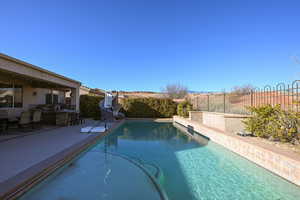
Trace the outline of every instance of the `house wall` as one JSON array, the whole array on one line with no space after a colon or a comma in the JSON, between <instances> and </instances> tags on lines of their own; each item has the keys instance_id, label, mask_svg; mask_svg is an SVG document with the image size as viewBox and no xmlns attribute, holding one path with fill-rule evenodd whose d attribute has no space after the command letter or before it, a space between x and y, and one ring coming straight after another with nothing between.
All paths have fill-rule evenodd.
<instances>
[{"instance_id":1,"label":"house wall","mask_svg":"<svg viewBox=\"0 0 300 200\"><path fill-rule=\"evenodd\" d=\"M21 80L13 79L14 83L23 87L23 99L22 97L23 103L23 107L21 108L0 108L0 109L4 110L8 110L9 117L15 117L20 115L22 111L30 109L33 105L45 104L46 100L46 94L51 93L51 89L41 88L34 88L32 87L27 83ZM65 101L65 92L63 91L53 91L53 93L58 95L59 103L64 103ZM13 80L3 77L0 73L0 81L4 83L9 83ZM36 93L36 95L33 94Z\"/></svg>"},{"instance_id":2,"label":"house wall","mask_svg":"<svg viewBox=\"0 0 300 200\"><path fill-rule=\"evenodd\" d=\"M30 109L33 105L45 104L46 100L46 94L51 93L51 91L50 89L38 88L33 88L28 85L23 85L23 107L21 108L0 108L1 109L8 110L9 117L15 117L20 116L21 112ZM58 91L54 93L57 93L59 97L59 103L64 103L65 101L64 92L62 91ZM36 95L33 95L34 92L36 92Z\"/></svg>"},{"instance_id":3,"label":"house wall","mask_svg":"<svg viewBox=\"0 0 300 200\"><path fill-rule=\"evenodd\" d=\"M90 91L90 89L86 87L82 86L80 88L80 96L83 95L89 95Z\"/></svg>"},{"instance_id":4,"label":"house wall","mask_svg":"<svg viewBox=\"0 0 300 200\"><path fill-rule=\"evenodd\" d=\"M50 94L51 93L51 89L39 88L33 88L28 85L23 87L23 108L26 109L30 108L31 105L45 104L46 100L46 94ZM58 102L63 104L64 102L65 104L65 92L63 91L53 91L53 94L57 94L58 96ZM36 92L36 95L34 95L34 92Z\"/></svg>"}]
</instances>

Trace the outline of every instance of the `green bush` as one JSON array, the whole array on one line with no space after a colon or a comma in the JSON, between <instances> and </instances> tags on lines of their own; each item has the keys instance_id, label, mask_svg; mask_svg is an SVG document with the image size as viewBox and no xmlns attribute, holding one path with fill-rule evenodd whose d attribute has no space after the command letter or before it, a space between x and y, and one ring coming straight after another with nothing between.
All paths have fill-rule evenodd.
<instances>
[{"instance_id":1,"label":"green bush","mask_svg":"<svg viewBox=\"0 0 300 200\"><path fill-rule=\"evenodd\" d=\"M87 118L100 119L101 115L101 111L99 107L99 102L104 98L102 97L85 95L81 95L80 98L80 110L81 116Z\"/></svg>"},{"instance_id":2,"label":"green bush","mask_svg":"<svg viewBox=\"0 0 300 200\"><path fill-rule=\"evenodd\" d=\"M184 102L179 103L177 107L177 114L180 116L184 117L188 117L189 115L189 111L193 110L192 109L192 105L191 103L187 101L182 101Z\"/></svg>"},{"instance_id":3,"label":"green bush","mask_svg":"<svg viewBox=\"0 0 300 200\"><path fill-rule=\"evenodd\" d=\"M256 136L266 138L275 141L299 143L299 134L298 134L300 122L299 117L300 117L299 113L297 113L290 111L286 111L281 109L280 105L275 106L267 105L268 106L257 107L259 108L251 107L249 109L252 113L252 117L248 118L249 119L244 120L245 128L247 131L251 132Z\"/></svg>"},{"instance_id":4,"label":"green bush","mask_svg":"<svg viewBox=\"0 0 300 200\"><path fill-rule=\"evenodd\" d=\"M126 117L147 118L167 118L171 117L176 114L176 111L177 103L168 98L163 98L165 99L159 98L127 98L129 99L124 99L121 104L122 104L122 111L126 116Z\"/></svg>"}]
</instances>

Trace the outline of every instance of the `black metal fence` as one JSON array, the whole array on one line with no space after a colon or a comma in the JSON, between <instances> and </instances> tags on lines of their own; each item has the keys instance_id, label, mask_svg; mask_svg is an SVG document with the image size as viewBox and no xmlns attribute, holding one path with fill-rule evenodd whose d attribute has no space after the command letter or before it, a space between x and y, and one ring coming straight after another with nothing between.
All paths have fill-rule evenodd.
<instances>
[{"instance_id":1,"label":"black metal fence","mask_svg":"<svg viewBox=\"0 0 300 200\"><path fill-rule=\"evenodd\" d=\"M226 92L215 93L201 94L194 95L188 99L193 105L194 110L214 112L230 113L241 114L250 114L246 107L250 106L259 107L265 105L270 105L274 106L280 104L282 109L300 112L300 80L295 80L290 84L280 83L275 86L266 85L265 87L261 88L255 88L244 92L236 91L226 93Z\"/></svg>"}]
</instances>

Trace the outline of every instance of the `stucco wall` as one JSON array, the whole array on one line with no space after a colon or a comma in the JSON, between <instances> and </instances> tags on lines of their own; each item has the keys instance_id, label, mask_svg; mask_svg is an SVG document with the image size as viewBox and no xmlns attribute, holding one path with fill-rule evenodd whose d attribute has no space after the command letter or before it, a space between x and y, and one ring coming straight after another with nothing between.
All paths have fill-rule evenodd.
<instances>
[{"instance_id":1,"label":"stucco wall","mask_svg":"<svg viewBox=\"0 0 300 200\"><path fill-rule=\"evenodd\" d=\"M196 121L200 123L203 123L203 112L195 111L189 111L189 119L193 121Z\"/></svg>"},{"instance_id":2,"label":"stucco wall","mask_svg":"<svg viewBox=\"0 0 300 200\"><path fill-rule=\"evenodd\" d=\"M236 134L238 132L244 131L244 127L243 120L247 118L245 117L238 117L226 116L225 114L224 118L225 124L225 131L227 132Z\"/></svg>"},{"instance_id":3,"label":"stucco wall","mask_svg":"<svg viewBox=\"0 0 300 200\"><path fill-rule=\"evenodd\" d=\"M46 94L50 94L51 92L51 90L50 89L40 88L33 88L27 85L23 87L23 101L24 109L28 109L31 105L45 104L46 102ZM53 91L53 95L54 94L58 95L58 103L64 103L65 101L65 99L64 95L65 95L64 91ZM36 93L35 95L33 94Z\"/></svg>"},{"instance_id":4,"label":"stucco wall","mask_svg":"<svg viewBox=\"0 0 300 200\"><path fill-rule=\"evenodd\" d=\"M82 95L89 95L90 89L86 87L82 86L81 85L79 94Z\"/></svg>"},{"instance_id":5,"label":"stucco wall","mask_svg":"<svg viewBox=\"0 0 300 200\"><path fill-rule=\"evenodd\" d=\"M243 130L245 125L241 122L246 118L250 116L245 115L233 114L219 113L213 112L195 111L191 111L190 113L189 111L189 119L193 121L196 121L205 125L206 126L218 129L227 132L231 133L235 133Z\"/></svg>"},{"instance_id":6,"label":"stucco wall","mask_svg":"<svg viewBox=\"0 0 300 200\"><path fill-rule=\"evenodd\" d=\"M15 117L20 115L22 111L27 110L32 106L34 105L45 104L46 102L46 94L51 93L51 89L41 88L34 88L24 82L20 80L14 80L15 84L21 85L23 88L23 107L21 108L0 108L1 109L8 110L9 117ZM63 91L54 91L53 93L58 95L59 104L60 103L64 103L65 101L65 92ZM1 81L4 82L4 80ZM1 79L1 74L0 77Z\"/></svg>"},{"instance_id":7,"label":"stucco wall","mask_svg":"<svg viewBox=\"0 0 300 200\"><path fill-rule=\"evenodd\" d=\"M260 144L254 142L249 139L240 137L235 135L227 134L217 130L206 127L197 122L186 119L178 116L174 116L173 121L187 127L189 125L194 127L194 130L209 138L214 142L221 145L226 148L269 170L270 171L282 177L295 184L300 186L300 159L298 154L294 154L290 152L280 151L275 149L271 146Z\"/></svg>"},{"instance_id":8,"label":"stucco wall","mask_svg":"<svg viewBox=\"0 0 300 200\"><path fill-rule=\"evenodd\" d=\"M226 129L225 123L224 116L225 115L217 113L203 112L203 124L207 126L216 128L221 130L223 131L227 130Z\"/></svg>"}]
</instances>

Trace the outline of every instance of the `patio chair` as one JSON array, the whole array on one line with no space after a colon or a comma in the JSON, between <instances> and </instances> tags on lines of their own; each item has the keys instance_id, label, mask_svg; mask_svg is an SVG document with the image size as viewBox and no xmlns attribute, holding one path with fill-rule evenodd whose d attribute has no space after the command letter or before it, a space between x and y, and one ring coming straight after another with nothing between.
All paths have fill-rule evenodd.
<instances>
[{"instance_id":1,"label":"patio chair","mask_svg":"<svg viewBox=\"0 0 300 200\"><path fill-rule=\"evenodd\" d=\"M0 119L7 119L8 117L8 110L0 110Z\"/></svg>"},{"instance_id":2,"label":"patio chair","mask_svg":"<svg viewBox=\"0 0 300 200\"><path fill-rule=\"evenodd\" d=\"M17 128L23 128L28 127L31 123L31 112L29 111L23 111L20 116L19 118L12 118L8 120L8 128L12 128L10 127Z\"/></svg>"},{"instance_id":3,"label":"patio chair","mask_svg":"<svg viewBox=\"0 0 300 200\"><path fill-rule=\"evenodd\" d=\"M80 113L76 113L76 122L77 124L81 124L85 123L85 120Z\"/></svg>"},{"instance_id":4,"label":"patio chair","mask_svg":"<svg viewBox=\"0 0 300 200\"><path fill-rule=\"evenodd\" d=\"M81 124L85 123L85 120L80 113L78 113L79 123Z\"/></svg>"},{"instance_id":5,"label":"patio chair","mask_svg":"<svg viewBox=\"0 0 300 200\"><path fill-rule=\"evenodd\" d=\"M82 119L80 117L79 113L73 112L75 113L69 113L70 115L70 125L77 125L81 123L82 125Z\"/></svg>"},{"instance_id":6,"label":"patio chair","mask_svg":"<svg viewBox=\"0 0 300 200\"><path fill-rule=\"evenodd\" d=\"M32 116L32 128L36 127L35 126L35 125L39 125L41 121L42 111L40 110L34 110Z\"/></svg>"},{"instance_id":7,"label":"patio chair","mask_svg":"<svg viewBox=\"0 0 300 200\"><path fill-rule=\"evenodd\" d=\"M7 127L7 121L5 119L1 119L0 117L0 134L5 131L6 131Z\"/></svg>"},{"instance_id":8,"label":"patio chair","mask_svg":"<svg viewBox=\"0 0 300 200\"><path fill-rule=\"evenodd\" d=\"M5 131L7 129L8 115L8 111L6 110L0 110L0 133Z\"/></svg>"},{"instance_id":9,"label":"patio chair","mask_svg":"<svg viewBox=\"0 0 300 200\"><path fill-rule=\"evenodd\" d=\"M29 111L25 111L21 113L20 120L18 122L18 126L21 128L31 124L32 120L31 119L31 112Z\"/></svg>"}]
</instances>

